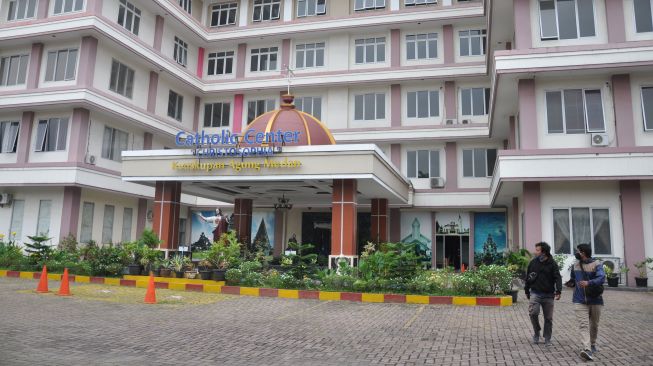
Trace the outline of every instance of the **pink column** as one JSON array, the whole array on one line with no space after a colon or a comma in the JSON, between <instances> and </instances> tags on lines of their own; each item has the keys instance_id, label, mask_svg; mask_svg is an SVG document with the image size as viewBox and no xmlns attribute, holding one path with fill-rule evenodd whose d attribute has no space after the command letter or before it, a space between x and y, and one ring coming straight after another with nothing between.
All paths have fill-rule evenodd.
<instances>
[{"instance_id":1,"label":"pink column","mask_svg":"<svg viewBox=\"0 0 653 366\"><path fill-rule=\"evenodd\" d=\"M537 117L536 112L535 86L535 81L532 79L520 79L518 83L519 124L520 142L520 148L525 149L538 149Z\"/></svg>"},{"instance_id":2,"label":"pink column","mask_svg":"<svg viewBox=\"0 0 653 366\"><path fill-rule=\"evenodd\" d=\"M194 104L193 125L193 131L198 131L199 129L199 117L200 113L201 101L200 97L195 96L194 100Z\"/></svg>"},{"instance_id":3,"label":"pink column","mask_svg":"<svg viewBox=\"0 0 653 366\"><path fill-rule=\"evenodd\" d=\"M513 150L517 149L517 141L516 128L515 117L510 115L509 120L509 137L508 141L509 145L509 149Z\"/></svg>"},{"instance_id":4,"label":"pink column","mask_svg":"<svg viewBox=\"0 0 653 366\"><path fill-rule=\"evenodd\" d=\"M608 43L618 43L625 42L626 40L624 9L624 4L623 0L611 0L605 1L606 11L606 20L608 31Z\"/></svg>"},{"instance_id":5,"label":"pink column","mask_svg":"<svg viewBox=\"0 0 653 366\"><path fill-rule=\"evenodd\" d=\"M147 111L151 113L155 113L158 87L159 74L153 71L150 71L149 78L149 85L147 103Z\"/></svg>"},{"instance_id":6,"label":"pink column","mask_svg":"<svg viewBox=\"0 0 653 366\"><path fill-rule=\"evenodd\" d=\"M34 122L34 112L28 111L22 112L22 116L19 129L19 139L17 145L17 165L23 165L27 163L29 159L29 154L32 148L31 138L32 134L32 129Z\"/></svg>"},{"instance_id":7,"label":"pink column","mask_svg":"<svg viewBox=\"0 0 653 366\"><path fill-rule=\"evenodd\" d=\"M391 87L391 127L400 127L402 118L401 109L401 84L392 84Z\"/></svg>"},{"instance_id":8,"label":"pink column","mask_svg":"<svg viewBox=\"0 0 653 366\"><path fill-rule=\"evenodd\" d=\"M77 238L80 211L81 191L81 187L71 186L66 186L64 189L63 205L61 218L60 231L60 238L63 238L71 234Z\"/></svg>"},{"instance_id":9,"label":"pink column","mask_svg":"<svg viewBox=\"0 0 653 366\"><path fill-rule=\"evenodd\" d=\"M89 109L79 108L75 108L73 111L71 122L69 130L70 136L68 159L69 162L83 163L87 151L90 114Z\"/></svg>"},{"instance_id":10,"label":"pink column","mask_svg":"<svg viewBox=\"0 0 653 366\"><path fill-rule=\"evenodd\" d=\"M627 285L632 286L636 283L634 279L637 275L637 270L632 264L644 260L646 256L641 204L642 198L640 188L640 181L635 180L629 181L620 181L620 188L622 212L622 218L624 241L625 263L630 269L627 281Z\"/></svg>"},{"instance_id":11,"label":"pink column","mask_svg":"<svg viewBox=\"0 0 653 366\"><path fill-rule=\"evenodd\" d=\"M527 49L532 48L532 33L530 17L530 0L514 0L514 13L515 35L515 49Z\"/></svg>"},{"instance_id":12,"label":"pink column","mask_svg":"<svg viewBox=\"0 0 653 366\"><path fill-rule=\"evenodd\" d=\"M144 135L143 150L150 150L152 149L153 139L153 134L148 132L145 132Z\"/></svg>"},{"instance_id":13,"label":"pink column","mask_svg":"<svg viewBox=\"0 0 653 366\"><path fill-rule=\"evenodd\" d=\"M636 146L634 126L634 119L632 101L630 77L629 74L612 75L612 85L616 124L617 146L622 147L632 147Z\"/></svg>"},{"instance_id":14,"label":"pink column","mask_svg":"<svg viewBox=\"0 0 653 366\"><path fill-rule=\"evenodd\" d=\"M204 60L204 56L205 50L202 46L198 48L198 52L197 67L196 74L198 78L202 78L203 74Z\"/></svg>"},{"instance_id":15,"label":"pink column","mask_svg":"<svg viewBox=\"0 0 653 366\"><path fill-rule=\"evenodd\" d=\"M43 51L43 43L33 43L32 46L27 77L26 86L27 89L34 89L38 88L40 72L41 63Z\"/></svg>"},{"instance_id":16,"label":"pink column","mask_svg":"<svg viewBox=\"0 0 653 366\"><path fill-rule=\"evenodd\" d=\"M247 44L243 43L238 44L236 59L235 61L236 65L236 79L240 79L244 78L246 62L247 52Z\"/></svg>"},{"instance_id":17,"label":"pink column","mask_svg":"<svg viewBox=\"0 0 653 366\"><path fill-rule=\"evenodd\" d=\"M90 0L87 5L87 12L94 15L99 16L102 14L102 10L103 0Z\"/></svg>"},{"instance_id":18,"label":"pink column","mask_svg":"<svg viewBox=\"0 0 653 366\"><path fill-rule=\"evenodd\" d=\"M91 36L86 36L82 38L80 50L80 54L79 71L77 77L77 85L83 87L89 88L93 86L93 80L94 80L97 51L98 40Z\"/></svg>"},{"instance_id":19,"label":"pink column","mask_svg":"<svg viewBox=\"0 0 653 366\"><path fill-rule=\"evenodd\" d=\"M401 65L401 38L399 29L391 29L390 44L390 59L392 68L399 68Z\"/></svg>"},{"instance_id":20,"label":"pink column","mask_svg":"<svg viewBox=\"0 0 653 366\"><path fill-rule=\"evenodd\" d=\"M164 26L164 19L162 16L158 15L156 16L155 25L155 31L153 43L153 47L158 51L161 51Z\"/></svg>"},{"instance_id":21,"label":"pink column","mask_svg":"<svg viewBox=\"0 0 653 366\"><path fill-rule=\"evenodd\" d=\"M452 25L443 25L443 32L444 64L452 64L455 62L454 45L454 34Z\"/></svg>"},{"instance_id":22,"label":"pink column","mask_svg":"<svg viewBox=\"0 0 653 366\"><path fill-rule=\"evenodd\" d=\"M446 172L445 189L450 191L458 189L457 182L458 167L457 160L457 146L456 142L447 142L445 146L446 168Z\"/></svg>"},{"instance_id":23,"label":"pink column","mask_svg":"<svg viewBox=\"0 0 653 366\"><path fill-rule=\"evenodd\" d=\"M236 133L240 133L242 130L243 105L244 101L244 94L234 94L233 121L233 127L232 132Z\"/></svg>"},{"instance_id":24,"label":"pink column","mask_svg":"<svg viewBox=\"0 0 653 366\"><path fill-rule=\"evenodd\" d=\"M49 6L49 0L39 0L37 6L37 11L36 15L37 19L43 19L47 18L48 14Z\"/></svg>"},{"instance_id":25,"label":"pink column","mask_svg":"<svg viewBox=\"0 0 653 366\"><path fill-rule=\"evenodd\" d=\"M445 84L444 96L445 112L445 119L457 119L456 100L456 89L454 81L446 81Z\"/></svg>"},{"instance_id":26,"label":"pink column","mask_svg":"<svg viewBox=\"0 0 653 366\"><path fill-rule=\"evenodd\" d=\"M285 72L286 68L290 67L291 47L291 39L282 39L281 56L281 71Z\"/></svg>"},{"instance_id":27,"label":"pink column","mask_svg":"<svg viewBox=\"0 0 653 366\"><path fill-rule=\"evenodd\" d=\"M401 145L399 144L391 144L390 149L390 155L391 161L395 166L395 167L401 171Z\"/></svg>"},{"instance_id":28,"label":"pink column","mask_svg":"<svg viewBox=\"0 0 653 366\"><path fill-rule=\"evenodd\" d=\"M396 243L401 240L401 212L399 208L390 208L390 233L389 237L391 242Z\"/></svg>"},{"instance_id":29,"label":"pink column","mask_svg":"<svg viewBox=\"0 0 653 366\"><path fill-rule=\"evenodd\" d=\"M532 252L535 250L535 244L542 240L542 229L541 220L542 216L541 211L540 182L523 182L523 196L524 218L524 237L525 243L522 243L522 247L527 249Z\"/></svg>"},{"instance_id":30,"label":"pink column","mask_svg":"<svg viewBox=\"0 0 653 366\"><path fill-rule=\"evenodd\" d=\"M523 243L520 243L520 239L519 228L520 221L519 202L517 197L513 197L512 202L512 235L513 247L509 249L512 250L517 249L522 247Z\"/></svg>"}]
</instances>

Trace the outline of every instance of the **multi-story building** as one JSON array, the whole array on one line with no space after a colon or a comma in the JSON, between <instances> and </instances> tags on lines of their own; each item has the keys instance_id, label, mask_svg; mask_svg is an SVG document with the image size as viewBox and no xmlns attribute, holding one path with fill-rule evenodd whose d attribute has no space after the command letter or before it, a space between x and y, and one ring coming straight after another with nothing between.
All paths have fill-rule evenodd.
<instances>
[{"instance_id":1,"label":"multi-story building","mask_svg":"<svg viewBox=\"0 0 653 366\"><path fill-rule=\"evenodd\" d=\"M3 0L0 6L0 116L1 125L0 184L12 202L0 208L0 232L16 232L20 242L36 232L48 232L54 242L72 232L80 241L105 243L132 240L152 222L155 188L121 179L122 151L175 148L175 136L179 131L242 132L255 117L281 107L280 95L290 82L296 108L317 117L328 127L338 145L376 144L409 186L409 201L389 205L388 240L417 242L434 266L471 264L505 248L533 247L540 240L551 242L555 253L570 254L574 245L590 242L598 256L629 265L653 254L653 116L653 80L651 76L653 36L651 0L351 0L174 0ZM286 212L275 224L277 242L295 233L299 240L314 242L328 253L329 205L303 203ZM181 194L179 243L189 243L199 235L191 230L192 212L220 204L197 194ZM370 201L359 203L359 244L373 237L363 226L370 224ZM272 205L254 205L254 211L272 211Z\"/></svg>"}]
</instances>

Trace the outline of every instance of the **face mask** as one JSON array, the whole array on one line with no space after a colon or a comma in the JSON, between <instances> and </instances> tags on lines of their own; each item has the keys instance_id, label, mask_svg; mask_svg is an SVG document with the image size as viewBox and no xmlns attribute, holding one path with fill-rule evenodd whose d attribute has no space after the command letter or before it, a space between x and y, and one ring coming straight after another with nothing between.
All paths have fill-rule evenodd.
<instances>
[{"instance_id":1,"label":"face mask","mask_svg":"<svg viewBox=\"0 0 653 366\"><path fill-rule=\"evenodd\" d=\"M547 258L546 254L542 254L538 257L541 262L544 262L548 257Z\"/></svg>"},{"instance_id":2,"label":"face mask","mask_svg":"<svg viewBox=\"0 0 653 366\"><path fill-rule=\"evenodd\" d=\"M581 256L580 253L575 253L574 255L577 260L581 260Z\"/></svg>"}]
</instances>

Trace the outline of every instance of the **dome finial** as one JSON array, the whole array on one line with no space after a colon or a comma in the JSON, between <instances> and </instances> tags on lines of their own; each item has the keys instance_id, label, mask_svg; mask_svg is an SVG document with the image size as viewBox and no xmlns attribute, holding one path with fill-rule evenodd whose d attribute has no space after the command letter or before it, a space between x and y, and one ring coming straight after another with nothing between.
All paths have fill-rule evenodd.
<instances>
[{"instance_id":1,"label":"dome finial","mask_svg":"<svg viewBox=\"0 0 653 366\"><path fill-rule=\"evenodd\" d=\"M290 91L291 79L296 76L295 75L292 69L291 70L289 65L285 65L286 74L287 86L287 95L290 95Z\"/></svg>"}]
</instances>

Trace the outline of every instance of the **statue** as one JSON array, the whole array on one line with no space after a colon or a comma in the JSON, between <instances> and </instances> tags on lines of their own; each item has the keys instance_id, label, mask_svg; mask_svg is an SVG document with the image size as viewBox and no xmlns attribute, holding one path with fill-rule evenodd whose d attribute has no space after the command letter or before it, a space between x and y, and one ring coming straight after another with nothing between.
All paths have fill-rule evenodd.
<instances>
[{"instance_id":1,"label":"statue","mask_svg":"<svg viewBox=\"0 0 653 366\"><path fill-rule=\"evenodd\" d=\"M197 213L201 220L205 222L209 222L215 225L213 232L213 241L217 242L222 235L227 232L229 223L228 222L227 216L225 216L220 208L217 208L215 216L205 217L199 212Z\"/></svg>"}]
</instances>

